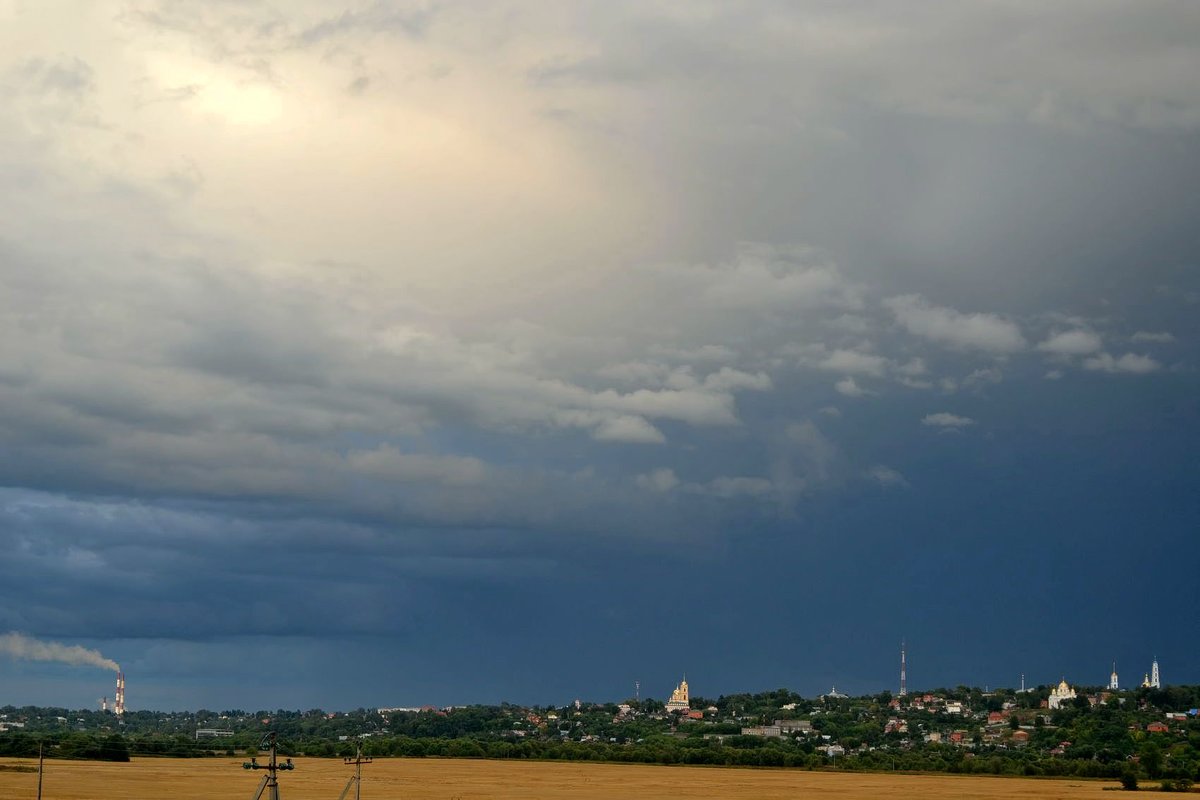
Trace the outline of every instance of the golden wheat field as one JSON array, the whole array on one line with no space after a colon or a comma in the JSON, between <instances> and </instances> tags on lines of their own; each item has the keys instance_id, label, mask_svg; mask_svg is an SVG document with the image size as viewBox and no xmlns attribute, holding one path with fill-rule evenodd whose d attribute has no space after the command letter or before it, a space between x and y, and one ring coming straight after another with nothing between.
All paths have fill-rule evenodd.
<instances>
[{"instance_id":1,"label":"golden wheat field","mask_svg":"<svg viewBox=\"0 0 1200 800\"><path fill-rule=\"evenodd\" d=\"M1097 798L1114 782L922 775L899 775L610 764L427 759L383 759L364 766L362 800L558 800L602 800L743 798L757 800L815 797L843 800L917 800L928 798L1003 800L1010 798ZM47 761L43 787L44 800L205 800L251 798L263 773L242 770L240 759L135 759L129 764ZM336 800L353 769L333 759L297 759L295 771L280 773L281 800ZM37 774L0 768L0 799L17 800L36 797ZM36 765L36 761L0 759L0 765Z\"/></svg>"}]
</instances>

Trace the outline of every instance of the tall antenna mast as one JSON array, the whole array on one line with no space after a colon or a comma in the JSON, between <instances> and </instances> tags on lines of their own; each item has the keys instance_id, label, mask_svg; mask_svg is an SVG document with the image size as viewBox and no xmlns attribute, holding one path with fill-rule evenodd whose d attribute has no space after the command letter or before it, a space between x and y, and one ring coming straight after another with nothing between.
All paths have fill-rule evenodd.
<instances>
[{"instance_id":1,"label":"tall antenna mast","mask_svg":"<svg viewBox=\"0 0 1200 800\"><path fill-rule=\"evenodd\" d=\"M261 800L264 795L264 791L269 790L266 796L268 800L276 800L280 799L276 772L282 770L292 770L296 767L288 757L285 764L277 764L276 747L276 732L269 732L259 744L259 750L269 750L269 763L265 765L258 764L256 758L252 757L250 761L242 763L243 768L249 770L267 770L267 774L263 777L254 795L252 800Z\"/></svg>"},{"instance_id":2,"label":"tall antenna mast","mask_svg":"<svg viewBox=\"0 0 1200 800\"><path fill-rule=\"evenodd\" d=\"M339 797L339 800L346 800L352 785L355 789L354 800L360 800L361 794L361 765L373 762L371 757L363 757L361 742L357 742L356 756L354 758L344 757L344 764L355 764L355 774L349 778L345 787Z\"/></svg>"},{"instance_id":3,"label":"tall antenna mast","mask_svg":"<svg viewBox=\"0 0 1200 800\"><path fill-rule=\"evenodd\" d=\"M901 647L900 672L900 681L899 696L903 697L907 695L906 680L906 651L905 640L902 639Z\"/></svg>"},{"instance_id":4,"label":"tall antenna mast","mask_svg":"<svg viewBox=\"0 0 1200 800\"><path fill-rule=\"evenodd\" d=\"M635 699L640 705L640 681L635 680Z\"/></svg>"}]
</instances>

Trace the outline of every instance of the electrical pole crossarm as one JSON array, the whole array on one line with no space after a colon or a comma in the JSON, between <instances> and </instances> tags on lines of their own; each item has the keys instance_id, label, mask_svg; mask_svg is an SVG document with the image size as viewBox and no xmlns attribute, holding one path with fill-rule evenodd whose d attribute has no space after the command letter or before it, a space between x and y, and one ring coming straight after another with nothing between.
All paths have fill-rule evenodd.
<instances>
[{"instance_id":1,"label":"electrical pole crossarm","mask_svg":"<svg viewBox=\"0 0 1200 800\"><path fill-rule=\"evenodd\" d=\"M282 764L277 762L276 739L276 733L272 732L265 735L260 745L260 750L269 749L269 762L265 764L259 764L256 757L252 757L249 762L244 762L242 767L247 770L268 770L262 779L254 796L254 800L260 800L265 790L269 789L268 800L279 800L277 772L294 770L295 766L290 757Z\"/></svg>"}]
</instances>

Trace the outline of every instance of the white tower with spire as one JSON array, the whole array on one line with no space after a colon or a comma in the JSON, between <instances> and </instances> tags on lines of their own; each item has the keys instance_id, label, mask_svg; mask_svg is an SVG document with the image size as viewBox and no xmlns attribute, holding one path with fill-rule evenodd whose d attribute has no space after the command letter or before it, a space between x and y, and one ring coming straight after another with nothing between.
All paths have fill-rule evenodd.
<instances>
[{"instance_id":1,"label":"white tower with spire","mask_svg":"<svg viewBox=\"0 0 1200 800\"><path fill-rule=\"evenodd\" d=\"M1155 656L1152 664L1150 678L1150 688L1159 689L1161 688L1159 665Z\"/></svg>"},{"instance_id":2,"label":"white tower with spire","mask_svg":"<svg viewBox=\"0 0 1200 800\"><path fill-rule=\"evenodd\" d=\"M1109 683L1107 688L1110 690L1115 691L1119 690L1119 682L1118 675L1114 660Z\"/></svg>"},{"instance_id":3,"label":"white tower with spire","mask_svg":"<svg viewBox=\"0 0 1200 800\"><path fill-rule=\"evenodd\" d=\"M906 649L905 642L902 638L900 658L900 679L899 692L898 696L903 697L907 695L906 676Z\"/></svg>"}]
</instances>

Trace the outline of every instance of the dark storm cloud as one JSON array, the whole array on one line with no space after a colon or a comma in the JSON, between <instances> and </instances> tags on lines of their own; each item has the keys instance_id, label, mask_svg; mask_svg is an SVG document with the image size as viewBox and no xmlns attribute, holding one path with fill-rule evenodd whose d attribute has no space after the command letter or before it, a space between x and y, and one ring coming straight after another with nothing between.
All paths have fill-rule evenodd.
<instances>
[{"instance_id":1,"label":"dark storm cloud","mask_svg":"<svg viewBox=\"0 0 1200 800\"><path fill-rule=\"evenodd\" d=\"M965 573L1007 560L1116 566L1080 543L1091 534L1119 552L1121 530L1152 514L1163 523L1153 553L1194 551L1187 447L1196 440L1200 143L1198 11L1181 4L840 4L324 5L135 3L114 17L82 19L46 52L31 44L0 63L0 453L0 630L120 641L139 669L191 676L208 651L236 661L258 647L286 654L317 676L328 644L349 636L357 653L410 667L402 679L373 666L375 679L450 701L469 664L509 677L551 638L546 674L481 688L478 700L570 690L570 679L618 693L632 669L693 670L661 647L662 629L686 630L718 691L788 683L811 692L847 673L874 690L867 637L932 619L943 630L970 625L954 595L974 590ZM1055 582L1046 570L1046 601L1088 629L1086 580ZM735 638L778 652L777 663L737 668L713 642ZM803 577L806 600L765 619L756 600ZM1144 598L1126 595L1108 609L1115 629L1146 612ZM944 663L966 663L990 643L962 643ZM325 705L375 701L348 687ZM1194 589L1174 587L1174 609L1194 607ZM933 574L946 584L931 597L913 589ZM1009 606L1033 615L1033 600L1012 596ZM1138 630L1149 641L1177 617ZM1104 645L1078 636L1078 653ZM29 14L19 24L56 31Z\"/></svg>"}]
</instances>

